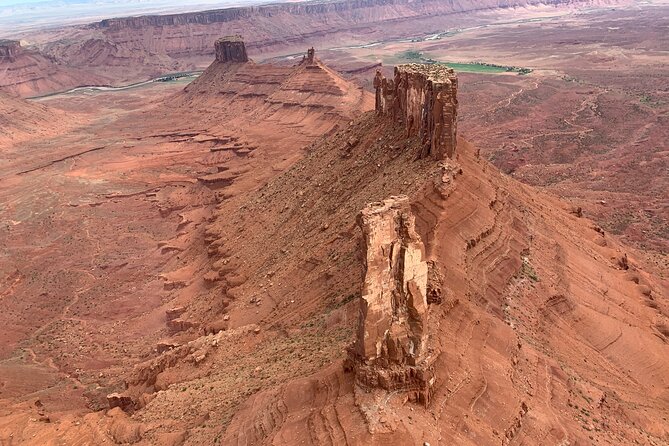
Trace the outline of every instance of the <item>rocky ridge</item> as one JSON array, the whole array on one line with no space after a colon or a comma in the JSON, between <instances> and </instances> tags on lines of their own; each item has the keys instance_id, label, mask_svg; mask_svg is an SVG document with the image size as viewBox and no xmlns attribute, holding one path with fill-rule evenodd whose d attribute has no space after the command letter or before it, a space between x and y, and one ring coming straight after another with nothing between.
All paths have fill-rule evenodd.
<instances>
[{"instance_id":1,"label":"rocky ridge","mask_svg":"<svg viewBox=\"0 0 669 446\"><path fill-rule=\"evenodd\" d=\"M266 149L274 146L273 142L289 139L299 146L349 120L354 116L354 110L368 110L372 105L371 95L344 79L318 59L313 48L309 49L300 62L294 65L258 64L248 58L244 41L238 36L220 38L216 43L217 57L201 76L186 87L182 93L169 100L169 107L186 108L195 113L203 113L202 120L213 123L212 130L216 129L216 134L201 142L210 145L211 153L205 162L216 165L232 158L251 158L257 155L256 150L262 146ZM239 174L226 168L224 172L216 171L200 179L209 184L227 185ZM288 154L284 151L276 156L282 157Z\"/></svg>"},{"instance_id":2,"label":"rocky ridge","mask_svg":"<svg viewBox=\"0 0 669 446\"><path fill-rule=\"evenodd\" d=\"M643 321L667 318L665 303L651 310L634 302L643 295L665 296L666 286L635 262L633 282L621 264L623 247L585 220L569 214L568 206L498 173L461 139L453 157L437 161L416 156L424 146L419 134L407 135L405 123L387 114L367 115L308 151L306 158L262 189L243 205L244 217L219 219L210 228L216 249L215 263L225 260L226 276L236 280L243 268L243 282L227 282L231 328L251 322L270 327L272 334L295 330L306 315L324 315L319 333L339 324L351 326L350 311L359 315L355 343L342 367L339 360L313 374L255 394L236 413L223 437L224 444L292 444L305 439L307 444L504 444L550 437L554 442L587 443L594 436L604 444L619 444L642 438L664 439L668 434L660 419L667 406L656 389L641 428L631 427L642 420L632 415L640 394L668 381L655 365L666 346ZM253 255L233 256L229 248L241 240L234 228L245 227L244 243ZM360 298L349 300L356 263L363 263ZM259 308L271 308L254 317L244 302L249 295L264 295ZM635 307L633 320L627 312L604 313L610 299ZM602 368L617 376L629 367L634 370L635 384L625 378L601 382ZM249 228L254 215L259 215L258 228L271 225L272 241ZM351 240L353 219L360 208L358 240ZM331 294L341 301L330 314L324 304ZM608 408L601 395L615 395L615 409ZM415 272L427 270L427 285L416 279ZM259 291L254 285L254 277L267 277ZM633 366L629 355L647 358ZM222 206L234 213L234 202ZM409 200L387 196L410 195ZM624 344L608 350L611 342ZM616 292L606 284L616 283Z\"/></svg>"}]
</instances>

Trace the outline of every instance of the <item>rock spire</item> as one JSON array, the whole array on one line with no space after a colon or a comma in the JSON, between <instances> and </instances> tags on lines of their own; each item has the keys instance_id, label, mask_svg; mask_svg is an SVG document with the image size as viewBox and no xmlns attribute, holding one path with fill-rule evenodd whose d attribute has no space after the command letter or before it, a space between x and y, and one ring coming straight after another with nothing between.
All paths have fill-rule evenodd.
<instances>
[{"instance_id":1,"label":"rock spire","mask_svg":"<svg viewBox=\"0 0 669 446\"><path fill-rule=\"evenodd\" d=\"M389 115L405 125L408 137L419 136L421 143L420 157L432 156L436 159L453 158L457 144L457 76L453 70L442 64L406 64L395 67L393 80L387 79L378 70L374 80L376 92L376 112L381 115Z\"/></svg>"},{"instance_id":2,"label":"rock spire","mask_svg":"<svg viewBox=\"0 0 669 446\"><path fill-rule=\"evenodd\" d=\"M362 292L357 340L350 352L348 366L355 370L357 383L365 386L407 391L410 399L427 404L430 397L430 389L433 382L430 364L431 355L427 346L428 332L428 307L426 296L428 266L424 258L424 246L415 229L415 218L411 212L408 196L395 196L379 203L371 203L361 211L357 221L363 232L365 275Z\"/></svg>"}]
</instances>

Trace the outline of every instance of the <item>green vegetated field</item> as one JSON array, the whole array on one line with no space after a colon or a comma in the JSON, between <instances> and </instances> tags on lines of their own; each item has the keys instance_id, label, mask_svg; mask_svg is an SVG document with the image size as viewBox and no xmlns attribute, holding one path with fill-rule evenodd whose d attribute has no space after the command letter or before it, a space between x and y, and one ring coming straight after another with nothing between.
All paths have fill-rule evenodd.
<instances>
[{"instance_id":1,"label":"green vegetated field","mask_svg":"<svg viewBox=\"0 0 669 446\"><path fill-rule=\"evenodd\" d=\"M489 74L506 73L516 73L520 75L530 74L532 70L528 68L491 64L483 62L469 62L465 63L457 62L439 61L431 58L425 53L413 50L408 50L395 55L396 63L413 63L444 64L458 72L489 73Z\"/></svg>"},{"instance_id":2,"label":"green vegetated field","mask_svg":"<svg viewBox=\"0 0 669 446\"><path fill-rule=\"evenodd\" d=\"M505 67L494 65L485 65L478 63L463 63L443 62L448 66L456 71L467 72L495 73L501 73L510 71Z\"/></svg>"}]
</instances>

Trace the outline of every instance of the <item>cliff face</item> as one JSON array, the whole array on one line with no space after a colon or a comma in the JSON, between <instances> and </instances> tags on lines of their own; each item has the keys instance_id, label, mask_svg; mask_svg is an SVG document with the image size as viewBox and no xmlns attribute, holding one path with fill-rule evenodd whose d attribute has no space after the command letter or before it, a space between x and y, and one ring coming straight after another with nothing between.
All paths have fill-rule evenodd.
<instances>
[{"instance_id":1,"label":"cliff face","mask_svg":"<svg viewBox=\"0 0 669 446\"><path fill-rule=\"evenodd\" d=\"M356 22L369 21L365 16L366 11L377 10L375 17L383 17L379 9L400 11L406 9L419 13L454 13L498 7L504 8L522 6L532 4L544 4L557 5L571 3L563 0L546 0L542 1L528 0L515 1L505 0L480 0L465 3L451 2L437 2L433 0L339 0L330 2L320 1L311 1L257 6L239 7L196 12L159 15L152 15L106 19L89 26L93 28L102 29L114 29L156 27L182 25L208 25L218 23L226 23L250 19L264 19L282 15L305 16L328 15L346 15L357 18Z\"/></svg>"},{"instance_id":2,"label":"cliff face","mask_svg":"<svg viewBox=\"0 0 669 446\"><path fill-rule=\"evenodd\" d=\"M472 2L445 2L434 0L339 0L332 2L302 2L232 8L180 14L144 16L108 19L89 25L69 28L53 34L53 39L41 47L42 51L54 58L62 65L85 68L102 75L111 77L119 84L147 78L156 74L192 69L207 63L213 55L212 43L221 35L243 35L250 53L271 57L299 52L306 44L322 46L359 44L361 40L368 42L415 36L417 29L439 29L468 26L476 21L470 19L479 12L488 17L491 9L543 5L546 1L524 0L513 2L505 0L479 0ZM573 2L558 0L549 3L573 6ZM590 4L594 0L583 0L582 4ZM605 2L621 0L597 0Z\"/></svg>"},{"instance_id":3,"label":"cliff face","mask_svg":"<svg viewBox=\"0 0 669 446\"><path fill-rule=\"evenodd\" d=\"M50 92L69 89L81 85L101 85L108 84L109 80L104 74L96 75L89 71L70 67L60 64L55 58L46 56L41 52L33 48L23 48L18 41L6 41L0 41L0 89L15 95L28 97Z\"/></svg>"},{"instance_id":4,"label":"cliff face","mask_svg":"<svg viewBox=\"0 0 669 446\"><path fill-rule=\"evenodd\" d=\"M411 212L409 198L405 196L396 196L379 203L371 203L361 211L357 221L363 232L365 275L360 303L360 316L357 341L351 356L358 382L363 385L391 390L408 391L410 399L428 404L429 390L433 382L429 367L427 343L428 339L427 315L428 309L426 297L428 266L424 258L424 246L415 228L415 218Z\"/></svg>"},{"instance_id":5,"label":"cliff face","mask_svg":"<svg viewBox=\"0 0 669 446\"><path fill-rule=\"evenodd\" d=\"M404 124L407 131L407 136L420 136L422 148L419 157L430 155L437 159L453 157L457 144L457 76L453 70L443 65L406 64L395 67L394 80L387 80L378 70L374 82L376 97L375 107L378 114L390 115Z\"/></svg>"}]
</instances>

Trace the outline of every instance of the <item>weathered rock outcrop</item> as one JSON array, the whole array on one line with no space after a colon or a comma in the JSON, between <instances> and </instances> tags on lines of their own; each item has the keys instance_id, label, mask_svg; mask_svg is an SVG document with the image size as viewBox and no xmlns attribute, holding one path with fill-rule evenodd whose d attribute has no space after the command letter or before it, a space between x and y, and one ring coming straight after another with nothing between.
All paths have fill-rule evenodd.
<instances>
[{"instance_id":1,"label":"weathered rock outcrop","mask_svg":"<svg viewBox=\"0 0 669 446\"><path fill-rule=\"evenodd\" d=\"M4 40L0 40L0 60L5 60L10 62L14 62L21 51L21 46L19 41L13 40L6 40L2 39Z\"/></svg>"},{"instance_id":2,"label":"weathered rock outcrop","mask_svg":"<svg viewBox=\"0 0 669 446\"><path fill-rule=\"evenodd\" d=\"M130 412L136 409L136 404L130 396L118 393L114 393L107 395L108 404L110 409L117 407L121 408L123 411Z\"/></svg>"},{"instance_id":3,"label":"weathered rock outcrop","mask_svg":"<svg viewBox=\"0 0 669 446\"><path fill-rule=\"evenodd\" d=\"M215 50L216 60L220 62L233 62L244 63L249 61L244 42L241 36L237 35L238 36L228 36L218 39L215 43Z\"/></svg>"},{"instance_id":4,"label":"weathered rock outcrop","mask_svg":"<svg viewBox=\"0 0 669 446\"><path fill-rule=\"evenodd\" d=\"M428 404L433 377L430 367L431 357L427 344L428 338L428 307L426 296L428 265L423 258L424 246L415 229L415 219L411 212L408 196L394 196L380 203L372 203L362 210L357 221L362 230L364 239L365 276L360 303L360 315L357 340L350 352L349 364L355 371L357 383L365 386L407 391L411 400Z\"/></svg>"},{"instance_id":5,"label":"weathered rock outcrop","mask_svg":"<svg viewBox=\"0 0 669 446\"><path fill-rule=\"evenodd\" d=\"M386 79L378 70L374 82L376 92L376 110L378 114L390 115L406 126L408 136L420 136L422 149L419 157L431 156L437 159L450 158L454 155L457 144L457 76L453 70L442 64L407 64L396 66L393 80Z\"/></svg>"}]
</instances>

